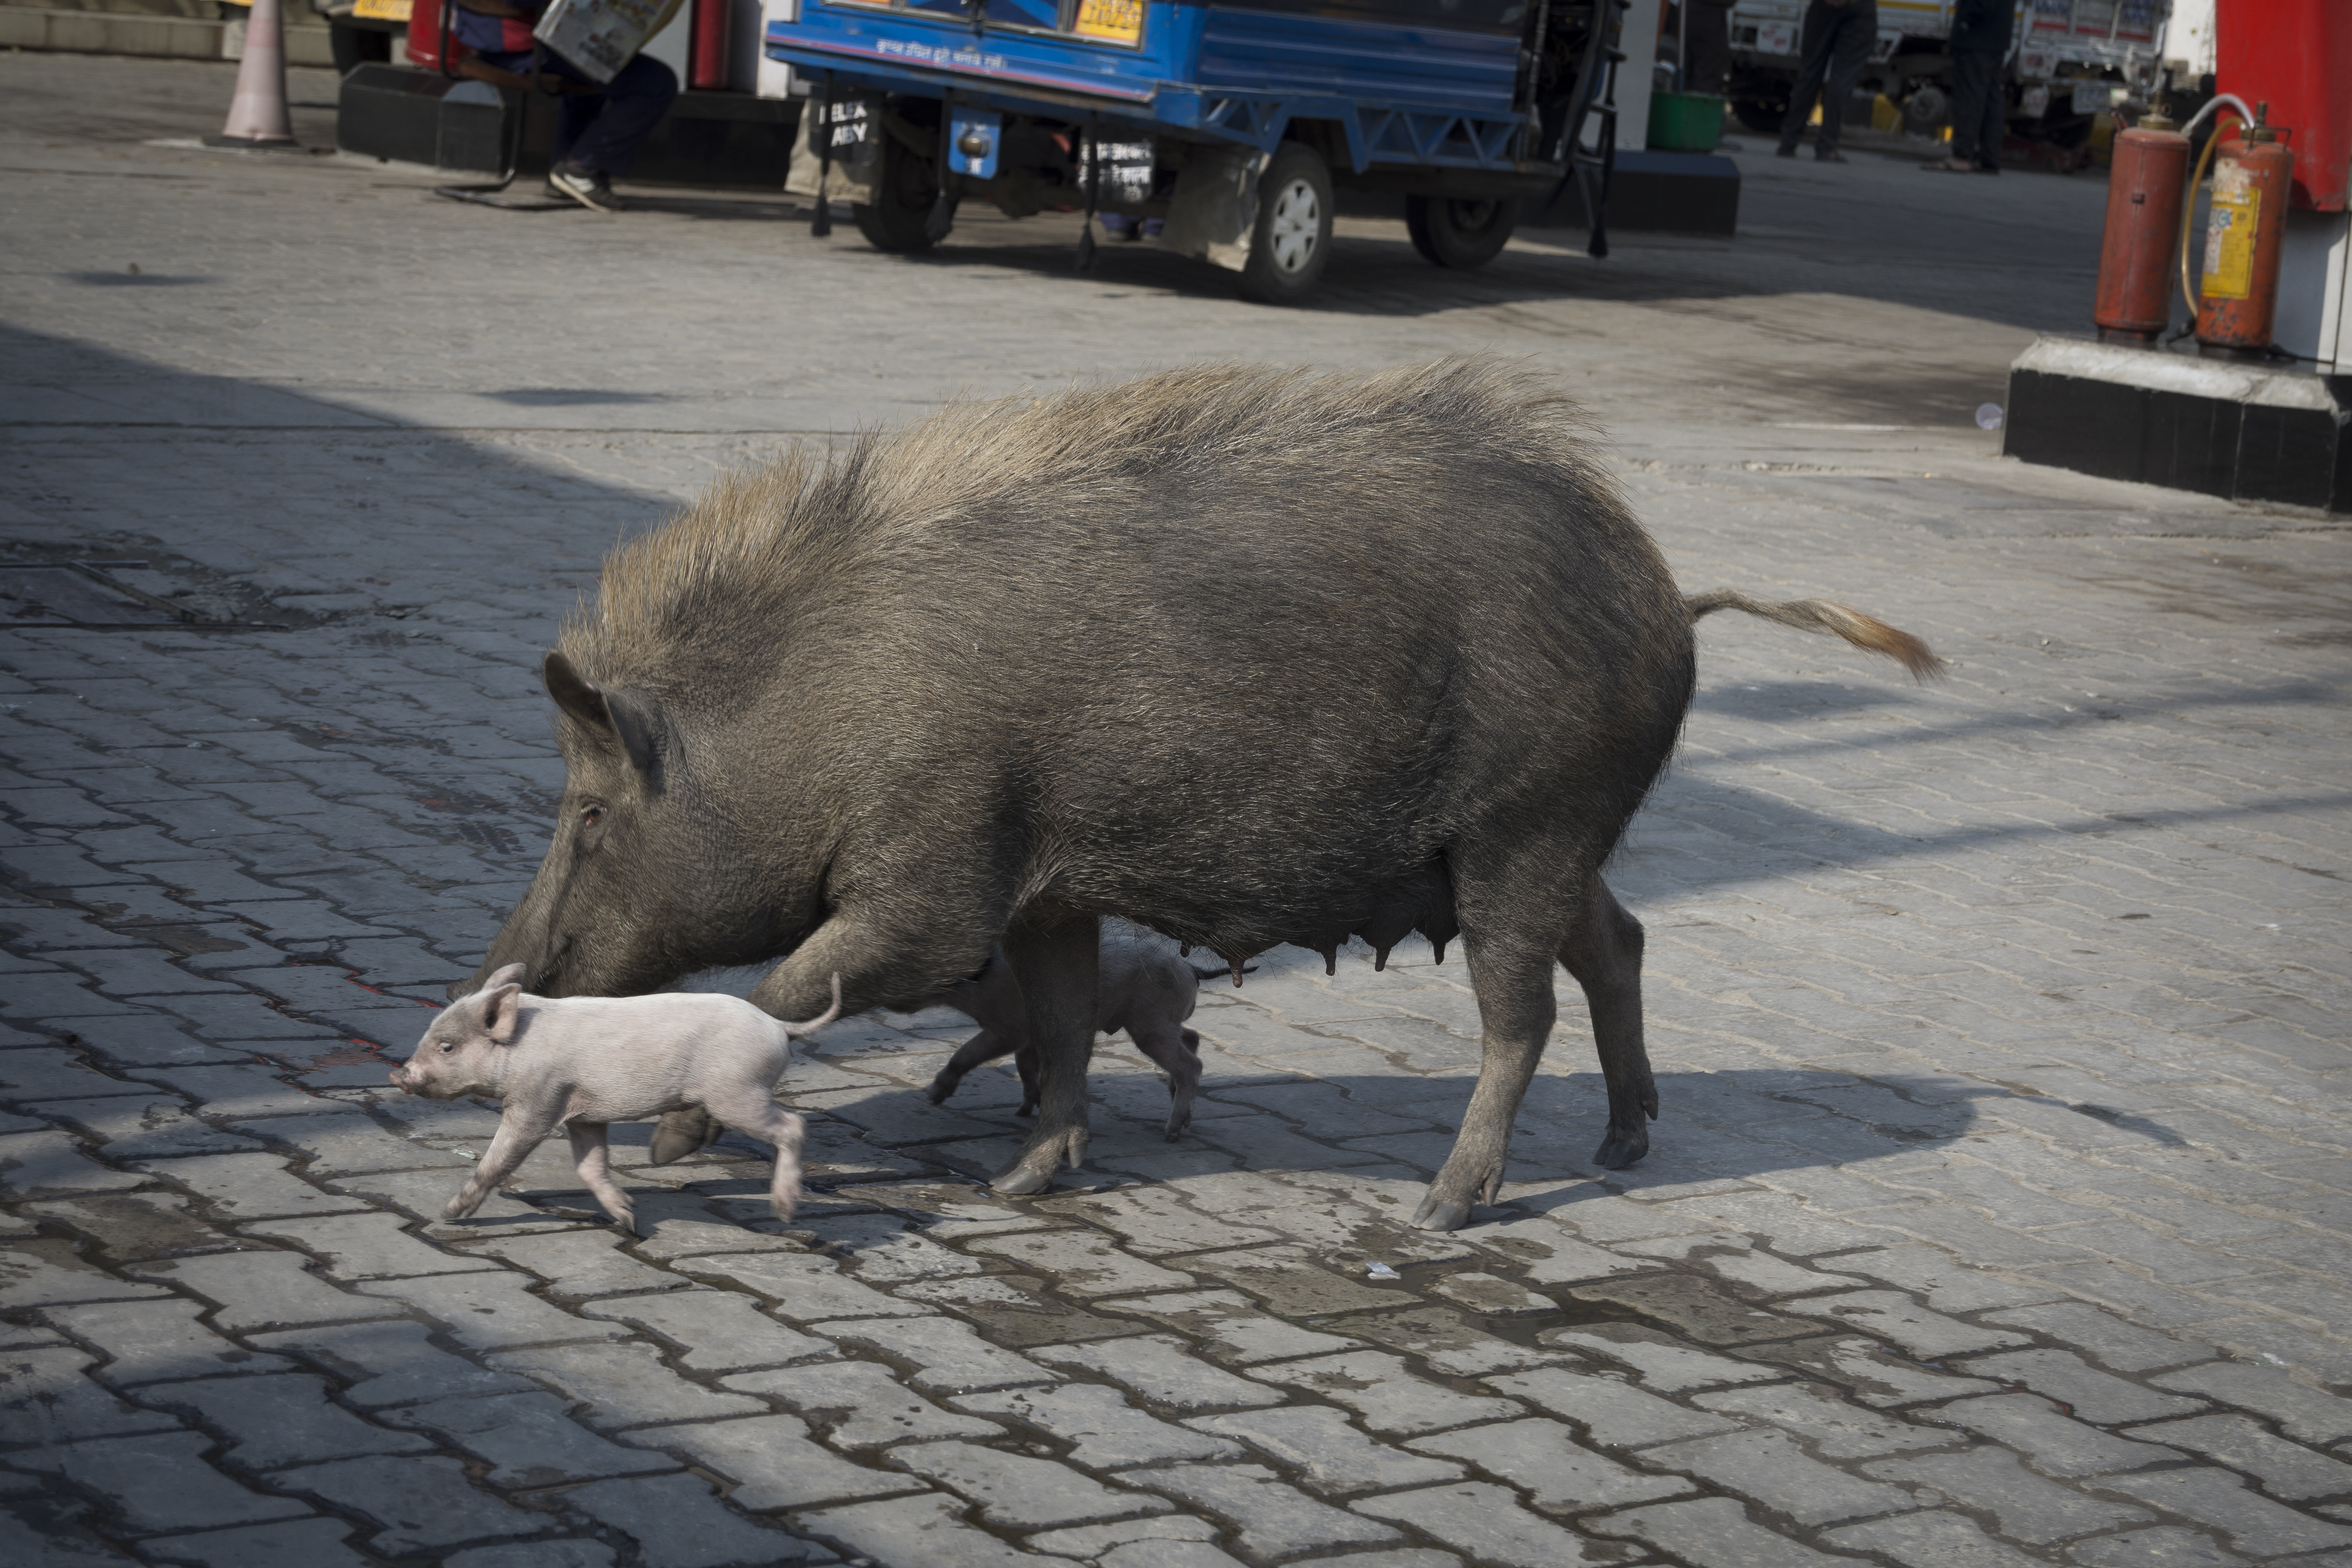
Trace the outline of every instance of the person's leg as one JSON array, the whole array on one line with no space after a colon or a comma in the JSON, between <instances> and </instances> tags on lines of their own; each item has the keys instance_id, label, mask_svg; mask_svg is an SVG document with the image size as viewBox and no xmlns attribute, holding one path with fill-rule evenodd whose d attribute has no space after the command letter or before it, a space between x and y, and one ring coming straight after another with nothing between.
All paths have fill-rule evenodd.
<instances>
[{"instance_id":1,"label":"person's leg","mask_svg":"<svg viewBox=\"0 0 2352 1568\"><path fill-rule=\"evenodd\" d=\"M1793 87L1789 110L1780 129L1779 150L1782 154L1791 154L1801 140L1826 73L1841 10L1818 0L1811 0L1803 20L1800 73Z\"/></svg>"},{"instance_id":2,"label":"person's leg","mask_svg":"<svg viewBox=\"0 0 2352 1568\"><path fill-rule=\"evenodd\" d=\"M1727 6L1701 0L1691 0L1687 39L1690 58L1684 71L1685 91L1722 96L1727 85L1730 54Z\"/></svg>"},{"instance_id":3,"label":"person's leg","mask_svg":"<svg viewBox=\"0 0 2352 1568\"><path fill-rule=\"evenodd\" d=\"M678 93L677 76L664 62L641 55L630 61L608 84L601 97L592 100L566 99L566 112L574 102L590 101L598 107L567 147L566 161L573 166L609 176L623 174Z\"/></svg>"},{"instance_id":4,"label":"person's leg","mask_svg":"<svg viewBox=\"0 0 2352 1568\"><path fill-rule=\"evenodd\" d=\"M1875 6L1868 0L1856 0L1841 14L1823 91L1822 129L1816 142L1816 157L1831 160L1837 155L1844 112L1876 37Z\"/></svg>"},{"instance_id":5,"label":"person's leg","mask_svg":"<svg viewBox=\"0 0 2352 1568\"><path fill-rule=\"evenodd\" d=\"M2002 75L2003 56L1989 52L1978 54L1984 78L1983 95L1976 141L1978 166L1988 172L1998 173L2006 133L2007 99Z\"/></svg>"},{"instance_id":6,"label":"person's leg","mask_svg":"<svg viewBox=\"0 0 2352 1568\"><path fill-rule=\"evenodd\" d=\"M1985 117L1987 94L2000 58L1981 51L1960 51L1953 58L1954 89L1949 161L1956 163L1975 163L1978 160L1978 142Z\"/></svg>"}]
</instances>

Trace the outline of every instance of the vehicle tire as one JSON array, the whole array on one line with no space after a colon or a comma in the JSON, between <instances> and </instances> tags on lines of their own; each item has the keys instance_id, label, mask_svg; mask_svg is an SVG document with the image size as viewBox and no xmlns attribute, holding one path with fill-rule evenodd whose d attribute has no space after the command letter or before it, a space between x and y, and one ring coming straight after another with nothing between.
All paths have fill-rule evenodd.
<instances>
[{"instance_id":1,"label":"vehicle tire","mask_svg":"<svg viewBox=\"0 0 2352 1568\"><path fill-rule=\"evenodd\" d=\"M1237 286L1242 298L1270 304L1298 303L1314 289L1328 259L1335 198L1328 167L1320 154L1302 142L1286 142L1276 150L1259 180L1256 216L1248 257Z\"/></svg>"},{"instance_id":2,"label":"vehicle tire","mask_svg":"<svg viewBox=\"0 0 2352 1568\"><path fill-rule=\"evenodd\" d=\"M1465 270L1482 267L1500 253L1516 227L1517 203L1498 200L1472 200L1413 195L1406 198L1406 222L1414 247L1426 259L1438 266Z\"/></svg>"},{"instance_id":3,"label":"vehicle tire","mask_svg":"<svg viewBox=\"0 0 2352 1568\"><path fill-rule=\"evenodd\" d=\"M1949 96L1944 88L1933 81L1924 81L1902 100L1902 114L1904 128L1912 134L1926 134L1934 132L1948 121L1950 110Z\"/></svg>"},{"instance_id":4,"label":"vehicle tire","mask_svg":"<svg viewBox=\"0 0 2352 1568\"><path fill-rule=\"evenodd\" d=\"M1770 99L1746 98L1735 100L1733 109L1736 117L1748 131L1761 134L1778 134L1788 112L1789 104L1785 96Z\"/></svg>"},{"instance_id":5,"label":"vehicle tire","mask_svg":"<svg viewBox=\"0 0 2352 1568\"><path fill-rule=\"evenodd\" d=\"M938 193L931 163L917 156L886 131L881 135L873 205L852 204L853 219L860 233L874 248L889 253L909 254L929 251L935 242L927 226Z\"/></svg>"}]
</instances>

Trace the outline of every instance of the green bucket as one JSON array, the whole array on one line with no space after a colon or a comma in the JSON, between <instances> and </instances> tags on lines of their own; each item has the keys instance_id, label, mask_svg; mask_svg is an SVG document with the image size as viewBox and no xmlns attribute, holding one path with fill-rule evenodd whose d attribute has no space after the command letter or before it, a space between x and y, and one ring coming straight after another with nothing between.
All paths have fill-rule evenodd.
<instances>
[{"instance_id":1,"label":"green bucket","mask_svg":"<svg viewBox=\"0 0 2352 1568\"><path fill-rule=\"evenodd\" d=\"M1647 132L1647 147L1653 151L1711 152L1720 140L1727 99L1717 95L1655 90L1651 96Z\"/></svg>"}]
</instances>

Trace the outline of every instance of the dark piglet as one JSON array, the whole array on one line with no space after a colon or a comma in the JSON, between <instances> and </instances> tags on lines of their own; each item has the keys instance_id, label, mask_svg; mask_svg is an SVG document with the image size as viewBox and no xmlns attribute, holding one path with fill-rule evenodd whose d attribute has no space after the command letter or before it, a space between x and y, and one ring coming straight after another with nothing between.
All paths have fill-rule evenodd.
<instances>
[{"instance_id":1,"label":"dark piglet","mask_svg":"<svg viewBox=\"0 0 2352 1568\"><path fill-rule=\"evenodd\" d=\"M595 607L570 623L545 668L569 774L554 843L482 969L519 962L545 995L646 992L700 968L780 959L751 999L782 1018L819 1012L837 971L850 1011L915 1004L976 973L998 942L1027 1006L1041 1115L995 1185L1032 1193L1085 1155L1101 918L1117 915L1235 962L1283 942L1332 954L1352 933L1383 952L1411 931L1464 944L1484 1028L1484 1065L1454 1148L1415 1221L1452 1229L1500 1184L1511 1121L1554 1020L1552 965L1564 964L1587 994L1610 1106L1601 1164L1640 1159L1657 1102L1642 1037L1641 926L1613 898L1600 871L1671 752L1694 689L1693 620L1727 607L1835 635L1928 674L1937 662L1915 638L1839 605L1679 594L1658 552L1592 456L1581 411L1531 374L1459 360L1370 376L1210 365L1045 398L956 405L911 427L721 481L669 525L614 552Z\"/></svg>"}]
</instances>

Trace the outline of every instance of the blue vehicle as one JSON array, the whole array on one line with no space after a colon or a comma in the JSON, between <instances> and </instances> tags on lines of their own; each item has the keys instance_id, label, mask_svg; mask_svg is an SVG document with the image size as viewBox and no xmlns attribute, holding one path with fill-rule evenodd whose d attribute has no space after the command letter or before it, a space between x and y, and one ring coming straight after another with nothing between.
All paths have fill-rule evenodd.
<instances>
[{"instance_id":1,"label":"blue vehicle","mask_svg":"<svg viewBox=\"0 0 2352 1568\"><path fill-rule=\"evenodd\" d=\"M1415 248L1440 267L1476 268L1501 251L1524 204L1541 207L1575 180L1593 229L1592 253L1606 254L1599 222L1614 145L1613 74L1625 0L803 0L797 19L769 23L763 48L812 83L802 154L816 163L817 232L825 232L829 201L847 197L864 237L883 251L925 250L947 236L960 201L989 200L1011 216L1076 208L1087 214L1078 264L1090 260L1097 213L1122 227L1159 218L1164 245L1235 268L1244 297L1289 304L1312 290L1327 262L1338 186L1402 195Z\"/></svg>"}]
</instances>

